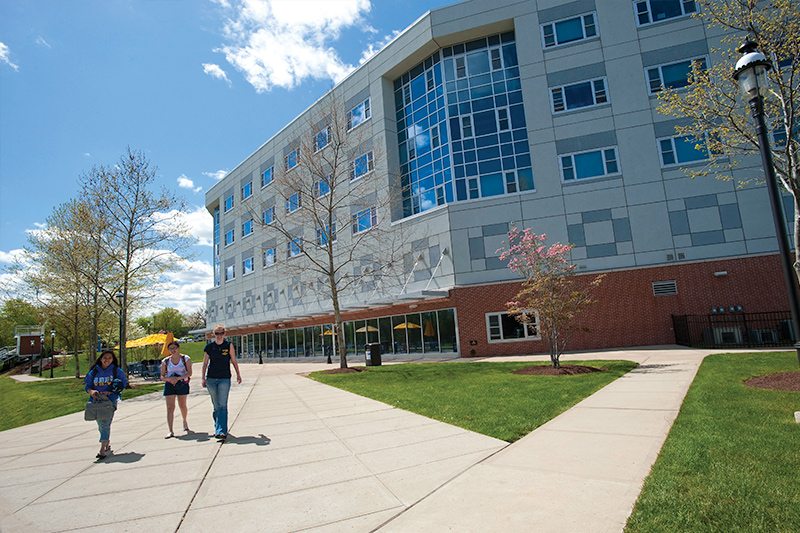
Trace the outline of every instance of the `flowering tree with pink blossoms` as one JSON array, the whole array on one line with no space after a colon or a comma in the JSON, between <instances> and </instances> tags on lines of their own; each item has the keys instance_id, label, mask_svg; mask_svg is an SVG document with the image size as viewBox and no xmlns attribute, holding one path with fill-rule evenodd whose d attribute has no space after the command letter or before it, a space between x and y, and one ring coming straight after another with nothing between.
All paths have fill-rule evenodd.
<instances>
[{"instance_id":1,"label":"flowering tree with pink blossoms","mask_svg":"<svg viewBox=\"0 0 800 533\"><path fill-rule=\"evenodd\" d=\"M500 260L508 260L508 269L524 278L522 288L513 301L507 303L508 311L524 324L529 325L535 323L541 336L548 345L553 368L560 368L560 358L571 335L578 327L574 317L594 301L591 297L591 291L601 283L603 275L599 275L587 285L579 283L574 280L576 265L569 262L568 257L572 246L559 243L546 247L546 235L537 235L528 228L521 231L515 227L508 233L508 249L498 249Z\"/></svg>"}]
</instances>

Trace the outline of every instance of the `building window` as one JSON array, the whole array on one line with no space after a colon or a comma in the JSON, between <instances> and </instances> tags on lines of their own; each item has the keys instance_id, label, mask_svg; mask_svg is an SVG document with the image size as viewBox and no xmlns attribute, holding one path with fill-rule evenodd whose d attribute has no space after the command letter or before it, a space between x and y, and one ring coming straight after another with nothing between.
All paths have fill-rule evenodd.
<instances>
[{"instance_id":1,"label":"building window","mask_svg":"<svg viewBox=\"0 0 800 533\"><path fill-rule=\"evenodd\" d=\"M538 315L535 311L529 311L525 313L529 321L523 322L517 319L517 315L505 313L486 313L486 320L488 340L490 343L499 342L533 340L537 340L541 339L537 329Z\"/></svg>"},{"instance_id":2,"label":"building window","mask_svg":"<svg viewBox=\"0 0 800 533\"><path fill-rule=\"evenodd\" d=\"M510 129L510 124L508 108L506 107L496 109L498 131L506 131Z\"/></svg>"},{"instance_id":3,"label":"building window","mask_svg":"<svg viewBox=\"0 0 800 533\"><path fill-rule=\"evenodd\" d=\"M336 229L336 224L334 223L332 227L326 225L325 228L319 228L316 230L317 244L319 246L323 246L328 244L330 238L330 242L336 242L337 238Z\"/></svg>"},{"instance_id":4,"label":"building window","mask_svg":"<svg viewBox=\"0 0 800 533\"><path fill-rule=\"evenodd\" d=\"M288 241L287 246L287 257L290 258L299 256L302 252L303 240L302 238L296 238Z\"/></svg>"},{"instance_id":5,"label":"building window","mask_svg":"<svg viewBox=\"0 0 800 533\"><path fill-rule=\"evenodd\" d=\"M373 152L371 151L358 157L350 163L350 179L353 180L360 178L365 175L374 170Z\"/></svg>"},{"instance_id":6,"label":"building window","mask_svg":"<svg viewBox=\"0 0 800 533\"><path fill-rule=\"evenodd\" d=\"M235 239L234 234L234 230L229 231L225 233L224 241L224 245L227 246L233 243Z\"/></svg>"},{"instance_id":7,"label":"building window","mask_svg":"<svg viewBox=\"0 0 800 533\"><path fill-rule=\"evenodd\" d=\"M651 67L646 70L650 94L654 94L660 92L663 88L673 89L677 89L685 87L689 85L689 77L692 70L692 63L697 62L701 70L706 70L708 62L706 57L698 57L692 59Z\"/></svg>"},{"instance_id":8,"label":"building window","mask_svg":"<svg viewBox=\"0 0 800 533\"><path fill-rule=\"evenodd\" d=\"M696 12L696 6L694 0L637 0L633 2L637 18L637 23L641 26L687 15Z\"/></svg>"},{"instance_id":9,"label":"building window","mask_svg":"<svg viewBox=\"0 0 800 533\"><path fill-rule=\"evenodd\" d=\"M597 37L597 29L595 19L595 13L593 12L574 17L542 25L541 28L544 47L548 48L587 39L593 37Z\"/></svg>"},{"instance_id":10,"label":"building window","mask_svg":"<svg viewBox=\"0 0 800 533\"><path fill-rule=\"evenodd\" d=\"M347 129L350 130L358 126L366 120L370 118L371 114L370 105L370 99L368 98L356 106L350 111L347 114Z\"/></svg>"},{"instance_id":11,"label":"building window","mask_svg":"<svg viewBox=\"0 0 800 533\"><path fill-rule=\"evenodd\" d=\"M273 182L273 177L274 167L271 167L263 172L261 180L261 186L262 188L268 185Z\"/></svg>"},{"instance_id":12,"label":"building window","mask_svg":"<svg viewBox=\"0 0 800 533\"><path fill-rule=\"evenodd\" d=\"M468 115L461 117L461 126L462 138L473 137L472 117Z\"/></svg>"},{"instance_id":13,"label":"building window","mask_svg":"<svg viewBox=\"0 0 800 533\"><path fill-rule=\"evenodd\" d=\"M272 248L268 249L263 252L263 267L267 267L275 264L276 260L276 248Z\"/></svg>"},{"instance_id":14,"label":"building window","mask_svg":"<svg viewBox=\"0 0 800 533\"><path fill-rule=\"evenodd\" d=\"M668 166L689 163L706 160L710 158L710 153L705 138L691 135L685 135L661 139L658 140L661 157L662 166Z\"/></svg>"},{"instance_id":15,"label":"building window","mask_svg":"<svg viewBox=\"0 0 800 533\"><path fill-rule=\"evenodd\" d=\"M233 208L234 204L234 199L233 194L225 199L224 206L224 212L228 212L229 211Z\"/></svg>"},{"instance_id":16,"label":"building window","mask_svg":"<svg viewBox=\"0 0 800 533\"><path fill-rule=\"evenodd\" d=\"M314 193L317 198L323 197L331 192L330 182L331 183L334 176L329 175L324 178L320 180L315 182L314 187Z\"/></svg>"},{"instance_id":17,"label":"building window","mask_svg":"<svg viewBox=\"0 0 800 533\"><path fill-rule=\"evenodd\" d=\"M250 258L246 258L243 262L243 276L251 273L254 272L254 258L252 257L248 257Z\"/></svg>"},{"instance_id":18,"label":"building window","mask_svg":"<svg viewBox=\"0 0 800 533\"><path fill-rule=\"evenodd\" d=\"M330 127L327 126L317 133L314 140L314 144L315 152L318 152L324 148L329 144L330 131Z\"/></svg>"},{"instance_id":19,"label":"building window","mask_svg":"<svg viewBox=\"0 0 800 533\"><path fill-rule=\"evenodd\" d=\"M430 130L431 140L431 148L434 149L438 148L440 145L440 141L439 126L432 126Z\"/></svg>"},{"instance_id":20,"label":"building window","mask_svg":"<svg viewBox=\"0 0 800 533\"><path fill-rule=\"evenodd\" d=\"M296 192L286 199L286 212L291 213L299 209L302 205L302 199L300 191Z\"/></svg>"},{"instance_id":21,"label":"building window","mask_svg":"<svg viewBox=\"0 0 800 533\"><path fill-rule=\"evenodd\" d=\"M252 182L247 182L249 183L244 184L241 189L241 196L242 202L252 196Z\"/></svg>"},{"instance_id":22,"label":"building window","mask_svg":"<svg viewBox=\"0 0 800 533\"><path fill-rule=\"evenodd\" d=\"M225 274L225 280L226 282L235 279L235 269L234 265L231 265L226 267Z\"/></svg>"},{"instance_id":23,"label":"building window","mask_svg":"<svg viewBox=\"0 0 800 533\"><path fill-rule=\"evenodd\" d=\"M271 206L264 210L262 217L263 223L266 225L270 224L275 221L275 206Z\"/></svg>"},{"instance_id":24,"label":"building window","mask_svg":"<svg viewBox=\"0 0 800 533\"><path fill-rule=\"evenodd\" d=\"M593 106L608 102L606 90L605 78L598 79L554 88L551 89L552 108L554 113Z\"/></svg>"},{"instance_id":25,"label":"building window","mask_svg":"<svg viewBox=\"0 0 800 533\"><path fill-rule=\"evenodd\" d=\"M285 170L288 171L296 167L299 163L299 155L300 151L299 148L292 151L285 156Z\"/></svg>"},{"instance_id":26,"label":"building window","mask_svg":"<svg viewBox=\"0 0 800 533\"><path fill-rule=\"evenodd\" d=\"M253 233L254 229L254 223L252 219L245 221L242 225L242 233L243 237L245 237Z\"/></svg>"},{"instance_id":27,"label":"building window","mask_svg":"<svg viewBox=\"0 0 800 533\"><path fill-rule=\"evenodd\" d=\"M354 214L352 223L353 233L356 234L367 230L377 225L377 211L375 207L371 207Z\"/></svg>"},{"instance_id":28,"label":"building window","mask_svg":"<svg viewBox=\"0 0 800 533\"><path fill-rule=\"evenodd\" d=\"M566 181L600 177L619 173L619 169L617 161L616 146L602 149L579 153L560 156L560 160L563 180Z\"/></svg>"}]
</instances>

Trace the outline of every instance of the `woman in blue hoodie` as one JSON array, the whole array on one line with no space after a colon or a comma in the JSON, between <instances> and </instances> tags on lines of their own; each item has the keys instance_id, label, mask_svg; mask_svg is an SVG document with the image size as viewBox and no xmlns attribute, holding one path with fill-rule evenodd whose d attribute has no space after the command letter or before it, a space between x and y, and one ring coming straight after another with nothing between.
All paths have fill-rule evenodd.
<instances>
[{"instance_id":1,"label":"woman in blue hoodie","mask_svg":"<svg viewBox=\"0 0 800 533\"><path fill-rule=\"evenodd\" d=\"M85 377L85 389L93 399L101 395L106 396L112 401L115 407L120 397L120 391L127 386L128 382L124 372L119 367L117 359L112 350L104 350L92 368ZM99 460L105 458L107 453L111 451L110 442L110 426L113 419L113 413L111 419L102 421L97 419L101 445L100 450L96 456Z\"/></svg>"}]
</instances>

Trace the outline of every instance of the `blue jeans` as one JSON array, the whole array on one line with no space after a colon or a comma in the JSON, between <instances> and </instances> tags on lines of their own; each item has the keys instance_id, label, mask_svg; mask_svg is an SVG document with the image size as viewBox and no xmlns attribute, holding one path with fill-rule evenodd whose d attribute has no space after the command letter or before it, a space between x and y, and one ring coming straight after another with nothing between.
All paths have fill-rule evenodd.
<instances>
[{"instance_id":1,"label":"blue jeans","mask_svg":"<svg viewBox=\"0 0 800 533\"><path fill-rule=\"evenodd\" d=\"M99 442L108 442L110 439L110 431L111 423L113 419L113 413L110 419L102 421L97 419L97 425L100 433L100 437ZM116 402L113 401L116 407Z\"/></svg>"},{"instance_id":2,"label":"blue jeans","mask_svg":"<svg viewBox=\"0 0 800 533\"><path fill-rule=\"evenodd\" d=\"M209 392L214 410L213 417L215 424L215 435L223 434L227 435L228 429L227 423L228 415L227 403L231 382L231 378L207 378L206 383L206 387Z\"/></svg>"}]
</instances>

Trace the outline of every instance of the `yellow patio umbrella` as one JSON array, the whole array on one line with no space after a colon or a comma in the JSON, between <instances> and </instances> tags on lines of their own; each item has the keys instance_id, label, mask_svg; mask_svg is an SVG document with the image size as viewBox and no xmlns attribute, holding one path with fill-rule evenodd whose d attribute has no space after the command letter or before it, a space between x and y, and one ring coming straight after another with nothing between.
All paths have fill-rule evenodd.
<instances>
[{"instance_id":1,"label":"yellow patio umbrella","mask_svg":"<svg viewBox=\"0 0 800 533\"><path fill-rule=\"evenodd\" d=\"M168 348L168 345L174 341L174 337L172 332L168 332L165 337L162 348L161 353L161 355L166 357L170 355Z\"/></svg>"},{"instance_id":2,"label":"yellow patio umbrella","mask_svg":"<svg viewBox=\"0 0 800 533\"><path fill-rule=\"evenodd\" d=\"M130 340L126 342L126 348L137 347L155 345L159 344L163 344L166 338L166 334L153 334L134 340ZM118 344L114 349L119 349L120 347Z\"/></svg>"},{"instance_id":3,"label":"yellow patio umbrella","mask_svg":"<svg viewBox=\"0 0 800 533\"><path fill-rule=\"evenodd\" d=\"M357 333L376 332L380 331L376 327L372 326L365 326L355 330L356 332Z\"/></svg>"},{"instance_id":4,"label":"yellow patio umbrella","mask_svg":"<svg viewBox=\"0 0 800 533\"><path fill-rule=\"evenodd\" d=\"M421 326L417 324L409 322L404 322L394 327L394 329L421 329Z\"/></svg>"},{"instance_id":5,"label":"yellow patio umbrella","mask_svg":"<svg viewBox=\"0 0 800 533\"><path fill-rule=\"evenodd\" d=\"M428 321L427 321L423 335L427 337L432 337L436 335L435 330L433 324L431 320L430 320Z\"/></svg>"},{"instance_id":6,"label":"yellow patio umbrella","mask_svg":"<svg viewBox=\"0 0 800 533\"><path fill-rule=\"evenodd\" d=\"M327 336L336 335L336 332L332 330L328 329L330 330L325 330L324 333L320 334L320 336L326 335Z\"/></svg>"}]
</instances>

